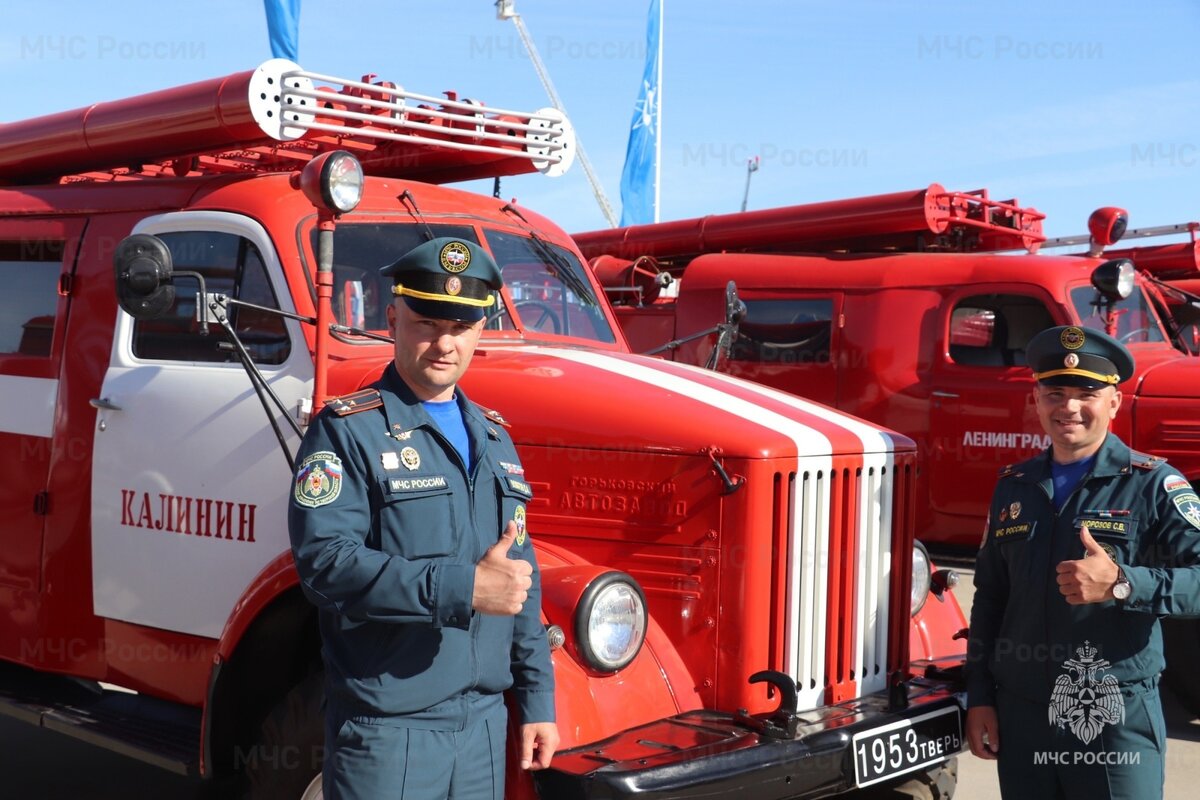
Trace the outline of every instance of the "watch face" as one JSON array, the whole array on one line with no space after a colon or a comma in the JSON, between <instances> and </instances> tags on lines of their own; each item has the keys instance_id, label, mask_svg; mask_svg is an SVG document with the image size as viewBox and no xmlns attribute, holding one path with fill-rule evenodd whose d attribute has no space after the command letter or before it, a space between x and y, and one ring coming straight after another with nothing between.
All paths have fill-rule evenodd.
<instances>
[{"instance_id":1,"label":"watch face","mask_svg":"<svg viewBox=\"0 0 1200 800\"><path fill-rule=\"evenodd\" d=\"M1124 600L1130 596L1131 590L1131 586L1129 582L1125 580L1119 580L1113 587L1113 594L1115 599Z\"/></svg>"}]
</instances>

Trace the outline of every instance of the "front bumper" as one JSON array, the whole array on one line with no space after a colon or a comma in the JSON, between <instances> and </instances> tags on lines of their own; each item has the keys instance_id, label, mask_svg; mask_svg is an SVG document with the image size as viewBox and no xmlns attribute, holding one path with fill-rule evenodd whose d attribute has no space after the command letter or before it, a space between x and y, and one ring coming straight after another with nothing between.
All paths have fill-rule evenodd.
<instances>
[{"instance_id":1,"label":"front bumper","mask_svg":"<svg viewBox=\"0 0 1200 800\"><path fill-rule=\"evenodd\" d=\"M631 729L604 740L557 753L550 769L535 774L540 797L560 799L615 800L620 797L653 800L702 797L706 800L785 800L824 797L856 787L853 736L956 706L965 719L965 701L952 682L920 678L909 682L907 708L890 708L886 692L798 713L799 725L793 738L775 738L752 728L732 714L703 710L688 712ZM961 735L957 749L911 770L926 769L962 750Z\"/></svg>"}]
</instances>

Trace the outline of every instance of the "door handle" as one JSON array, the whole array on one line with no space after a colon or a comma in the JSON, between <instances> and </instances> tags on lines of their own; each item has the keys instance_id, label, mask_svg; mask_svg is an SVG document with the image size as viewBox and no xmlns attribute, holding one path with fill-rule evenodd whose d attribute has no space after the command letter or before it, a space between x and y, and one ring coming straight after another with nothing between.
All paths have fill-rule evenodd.
<instances>
[{"instance_id":1,"label":"door handle","mask_svg":"<svg viewBox=\"0 0 1200 800\"><path fill-rule=\"evenodd\" d=\"M938 390L934 390L930 393L935 397L950 398L958 398L960 394Z\"/></svg>"},{"instance_id":2,"label":"door handle","mask_svg":"<svg viewBox=\"0 0 1200 800\"><path fill-rule=\"evenodd\" d=\"M118 411L122 410L121 407L115 404L107 398L94 398L89 401L89 403L92 407L101 410Z\"/></svg>"}]
</instances>

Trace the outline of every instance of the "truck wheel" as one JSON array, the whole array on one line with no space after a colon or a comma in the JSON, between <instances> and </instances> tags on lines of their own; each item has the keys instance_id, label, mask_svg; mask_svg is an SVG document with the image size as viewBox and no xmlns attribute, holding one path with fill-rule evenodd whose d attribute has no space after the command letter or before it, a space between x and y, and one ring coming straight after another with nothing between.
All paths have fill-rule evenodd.
<instances>
[{"instance_id":1,"label":"truck wheel","mask_svg":"<svg viewBox=\"0 0 1200 800\"><path fill-rule=\"evenodd\" d=\"M324 753L323 672L318 671L310 674L286 694L264 720L257 743L246 763L247 800L321 800L321 775Z\"/></svg>"},{"instance_id":2,"label":"truck wheel","mask_svg":"<svg viewBox=\"0 0 1200 800\"><path fill-rule=\"evenodd\" d=\"M852 794L855 800L952 800L957 786L957 758L952 758L947 761L925 771L915 773L906 780L896 784L868 788Z\"/></svg>"},{"instance_id":3,"label":"truck wheel","mask_svg":"<svg viewBox=\"0 0 1200 800\"><path fill-rule=\"evenodd\" d=\"M1188 712L1194 716L1200 716L1200 683L1196 677L1200 672L1200 621L1192 619L1167 619L1162 621L1166 667L1164 681Z\"/></svg>"}]
</instances>

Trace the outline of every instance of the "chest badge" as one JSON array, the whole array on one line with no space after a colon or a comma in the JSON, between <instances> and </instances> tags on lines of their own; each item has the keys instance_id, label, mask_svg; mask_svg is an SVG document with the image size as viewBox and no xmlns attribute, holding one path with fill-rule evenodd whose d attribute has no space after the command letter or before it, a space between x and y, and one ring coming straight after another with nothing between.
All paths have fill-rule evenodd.
<instances>
[{"instance_id":1,"label":"chest badge","mask_svg":"<svg viewBox=\"0 0 1200 800\"><path fill-rule=\"evenodd\" d=\"M386 451L381 454L382 465L385 470L392 470L399 469L400 465L400 460L398 454L393 451Z\"/></svg>"},{"instance_id":2,"label":"chest badge","mask_svg":"<svg viewBox=\"0 0 1200 800\"><path fill-rule=\"evenodd\" d=\"M1056 679L1049 707L1049 723L1070 730L1086 745L1095 739L1107 725L1122 723L1125 717L1124 703L1116 678L1111 675L1101 675L1112 665L1105 659L1095 659L1100 651L1085 640L1083 647L1076 649L1077 658L1065 660L1063 667L1066 672Z\"/></svg>"},{"instance_id":3,"label":"chest badge","mask_svg":"<svg viewBox=\"0 0 1200 800\"><path fill-rule=\"evenodd\" d=\"M409 470L416 470L421 465L421 459L419 454L415 448L407 445L400 453L399 457L404 466Z\"/></svg>"},{"instance_id":4,"label":"chest badge","mask_svg":"<svg viewBox=\"0 0 1200 800\"><path fill-rule=\"evenodd\" d=\"M526 519L526 513L524 505L518 505L514 511L513 520L517 528L517 534L515 538L515 543L519 546L524 544L527 538Z\"/></svg>"},{"instance_id":5,"label":"chest badge","mask_svg":"<svg viewBox=\"0 0 1200 800\"><path fill-rule=\"evenodd\" d=\"M1021 502L1010 503L1009 512L1011 519L1015 521L1019 518L1022 508Z\"/></svg>"}]
</instances>

